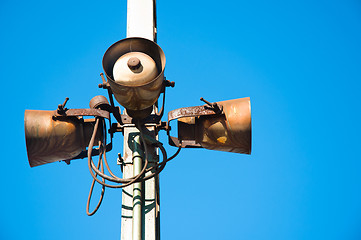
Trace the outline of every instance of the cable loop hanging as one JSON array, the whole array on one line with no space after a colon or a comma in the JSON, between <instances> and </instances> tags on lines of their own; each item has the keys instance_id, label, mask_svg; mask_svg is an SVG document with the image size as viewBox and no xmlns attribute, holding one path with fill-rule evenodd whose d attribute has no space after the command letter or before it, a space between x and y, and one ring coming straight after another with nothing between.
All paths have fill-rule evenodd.
<instances>
[{"instance_id":1,"label":"cable loop hanging","mask_svg":"<svg viewBox=\"0 0 361 240\"><path fill-rule=\"evenodd\" d=\"M104 119L100 117L97 117L92 135L89 143L88 150L88 167L91 175L93 179L87 201L86 211L89 216L93 215L99 208L102 202L105 191L105 187L116 188L123 188L128 186L136 182L142 182L152 178L160 173L164 168L167 162L171 160L179 154L181 148L179 148L175 154L169 158L167 158L167 154L165 149L161 143L152 137L148 135L144 136L144 125L140 125L139 121L136 125L139 128L140 136L143 145L145 154L144 165L141 171L138 175L128 178L120 178L115 175L111 170L108 164L106 156L106 131L104 131L106 127ZM158 163L154 166L148 168L149 161L148 160L148 144L152 145L159 148L162 153L163 157L163 161L160 163ZM96 136L100 123L103 129L100 142L99 140L99 161L97 167L92 160L92 153ZM95 183L96 182L102 185L102 190L100 198L97 205L93 211L89 213L89 207ZM120 185L114 185L108 184L105 180L116 183L120 183ZM104 165L109 173L111 176L105 174L104 169ZM150 174L145 176L147 172L153 172ZM97 178L99 175L102 179L101 181Z\"/></svg>"},{"instance_id":2,"label":"cable loop hanging","mask_svg":"<svg viewBox=\"0 0 361 240\"><path fill-rule=\"evenodd\" d=\"M86 210L87 215L90 216L91 216L96 213L100 206L102 202L104 195L105 191L105 187L103 184L102 187L101 195L96 207L95 208L92 212L89 212L89 210L91 198L93 191L95 183L95 180L93 179L89 193L87 201ZM103 154L100 154L99 160L97 168L99 169L100 166L102 172L103 170L104 172L104 168L101 159L101 155ZM105 183L105 179L103 178L102 177L103 183Z\"/></svg>"}]
</instances>

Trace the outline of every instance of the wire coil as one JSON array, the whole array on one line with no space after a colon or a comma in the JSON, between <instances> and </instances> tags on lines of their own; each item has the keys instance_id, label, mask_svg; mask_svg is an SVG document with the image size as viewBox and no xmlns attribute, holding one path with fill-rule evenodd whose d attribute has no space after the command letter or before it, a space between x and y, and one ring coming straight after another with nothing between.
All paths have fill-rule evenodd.
<instances>
[{"instance_id":1,"label":"wire coil","mask_svg":"<svg viewBox=\"0 0 361 240\"><path fill-rule=\"evenodd\" d=\"M165 149L162 143L158 141L154 138L148 135L144 135L144 125L136 124L136 125L140 132L140 136L144 150L145 154L144 165L141 171L138 175L128 178L120 178L115 175L111 170L108 164L106 156L106 134L102 134L101 139L103 139L99 141L99 160L96 167L93 161L92 157L92 153L97 131L101 123L102 128L106 129L106 127L104 119L100 117L97 117L91 139L90 140L88 148L88 167L91 175L93 179L89 193L86 208L87 215L91 216L96 213L100 206L102 202L104 195L105 191L105 187L114 188L123 188L137 182L142 182L152 178L160 173L164 168L167 162L171 160L177 156L182 148L179 148L174 155L167 159L167 154ZM163 157L163 161L159 163L152 167L147 168L149 164L148 157L148 144L159 148L162 153ZM96 182L102 185L101 195L97 204L95 208L92 212L89 211L90 203L95 183ZM106 183L106 180L115 183L119 185L113 185ZM110 175L105 174L104 169L104 164ZM153 172L150 174L145 176L147 172ZM102 180L98 180L98 176L100 176ZM106 133L106 131L101 132Z\"/></svg>"}]
</instances>

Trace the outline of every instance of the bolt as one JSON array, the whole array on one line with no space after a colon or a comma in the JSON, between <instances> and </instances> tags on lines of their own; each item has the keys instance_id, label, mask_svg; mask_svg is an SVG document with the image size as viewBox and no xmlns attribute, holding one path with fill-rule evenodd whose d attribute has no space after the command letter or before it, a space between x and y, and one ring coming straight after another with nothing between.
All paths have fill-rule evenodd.
<instances>
[{"instance_id":1,"label":"bolt","mask_svg":"<svg viewBox=\"0 0 361 240\"><path fill-rule=\"evenodd\" d=\"M216 114L220 114L221 113L223 108L222 105L217 106L219 105L215 102L216 103L211 103L203 98L201 96L200 100L204 102L208 105L211 110L213 110ZM205 108L207 108L206 106Z\"/></svg>"},{"instance_id":2,"label":"bolt","mask_svg":"<svg viewBox=\"0 0 361 240\"><path fill-rule=\"evenodd\" d=\"M135 57L131 57L128 61L127 63L128 67L132 70L137 70L139 67L140 69L141 63L139 59Z\"/></svg>"},{"instance_id":3,"label":"bolt","mask_svg":"<svg viewBox=\"0 0 361 240\"><path fill-rule=\"evenodd\" d=\"M211 107L213 107L213 104L206 100L202 97L199 99L204 102Z\"/></svg>"},{"instance_id":4,"label":"bolt","mask_svg":"<svg viewBox=\"0 0 361 240\"><path fill-rule=\"evenodd\" d=\"M62 107L64 108L69 99L67 96L64 102L63 101Z\"/></svg>"},{"instance_id":5,"label":"bolt","mask_svg":"<svg viewBox=\"0 0 361 240\"><path fill-rule=\"evenodd\" d=\"M168 87L172 87L172 89L175 85L175 82L173 81L165 80L165 86Z\"/></svg>"},{"instance_id":6,"label":"bolt","mask_svg":"<svg viewBox=\"0 0 361 240\"><path fill-rule=\"evenodd\" d=\"M58 107L57 112L60 114L64 112L66 103L67 103L69 99L67 96L65 100L63 103L64 104L59 104Z\"/></svg>"},{"instance_id":7,"label":"bolt","mask_svg":"<svg viewBox=\"0 0 361 240\"><path fill-rule=\"evenodd\" d=\"M118 153L117 164L119 165L123 165L124 164L124 160L121 155L122 154Z\"/></svg>"}]
</instances>

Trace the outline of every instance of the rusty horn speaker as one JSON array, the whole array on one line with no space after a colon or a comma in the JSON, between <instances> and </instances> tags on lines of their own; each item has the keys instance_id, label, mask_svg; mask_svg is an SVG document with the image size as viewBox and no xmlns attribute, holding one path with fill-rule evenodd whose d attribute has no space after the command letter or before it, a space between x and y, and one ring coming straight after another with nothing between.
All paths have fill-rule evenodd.
<instances>
[{"instance_id":1,"label":"rusty horn speaker","mask_svg":"<svg viewBox=\"0 0 361 240\"><path fill-rule=\"evenodd\" d=\"M142 38L126 38L115 43L107 49L103 57L102 65L110 86L115 98L121 105L127 109L127 113L132 117L137 118L144 118L151 113L153 104L156 102L162 90L164 78L165 56L161 48L155 42Z\"/></svg>"},{"instance_id":2,"label":"rusty horn speaker","mask_svg":"<svg viewBox=\"0 0 361 240\"><path fill-rule=\"evenodd\" d=\"M205 102L209 103L207 105L192 107L182 108L171 111L168 115L168 122L175 119L178 119L178 138L169 136L170 145L187 148L202 147L207 149L214 150L247 154L251 154L251 117L250 98L246 98L243 98L213 103Z\"/></svg>"},{"instance_id":3,"label":"rusty horn speaker","mask_svg":"<svg viewBox=\"0 0 361 240\"><path fill-rule=\"evenodd\" d=\"M73 116L71 117L54 117L56 111L26 110L24 118L26 143L28 158L30 166L33 167L53 162L72 159L79 155L88 145L94 128L95 120L93 119L85 119ZM97 134L97 140L101 135L101 129Z\"/></svg>"}]
</instances>

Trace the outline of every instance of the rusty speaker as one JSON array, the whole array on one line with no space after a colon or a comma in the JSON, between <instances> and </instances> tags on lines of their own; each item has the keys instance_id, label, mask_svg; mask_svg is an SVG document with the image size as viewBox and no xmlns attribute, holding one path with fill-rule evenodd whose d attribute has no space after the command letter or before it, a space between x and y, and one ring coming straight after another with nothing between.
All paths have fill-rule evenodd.
<instances>
[{"instance_id":1,"label":"rusty speaker","mask_svg":"<svg viewBox=\"0 0 361 240\"><path fill-rule=\"evenodd\" d=\"M243 98L213 103L211 106L216 106L217 110L207 105L194 107L183 108L171 111L168 116L168 121L175 119L178 119L178 138L170 137L170 144L175 146L186 147L202 147L207 149L214 150L247 154L251 154L251 115L250 98Z\"/></svg>"},{"instance_id":2,"label":"rusty speaker","mask_svg":"<svg viewBox=\"0 0 361 240\"><path fill-rule=\"evenodd\" d=\"M164 78L165 56L161 48L155 42L142 38L126 38L115 43L107 49L103 57L102 65L110 86L115 98L122 106L126 108L128 113L136 118L143 118L151 113L153 104L156 102L162 90Z\"/></svg>"},{"instance_id":3,"label":"rusty speaker","mask_svg":"<svg viewBox=\"0 0 361 240\"><path fill-rule=\"evenodd\" d=\"M95 119L84 119L80 117L54 117L56 112L57 111L26 110L24 115L25 131L26 144L29 164L32 167L63 160L69 160L74 158L80 154L82 150L85 150L89 143L95 124ZM100 128L96 135L96 144L102 135L101 129Z\"/></svg>"}]
</instances>

